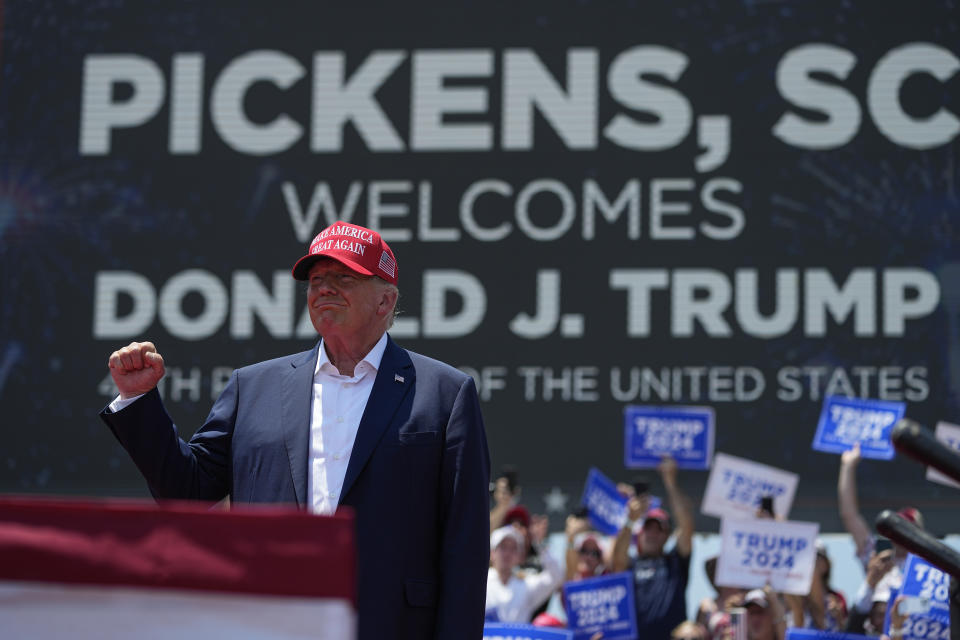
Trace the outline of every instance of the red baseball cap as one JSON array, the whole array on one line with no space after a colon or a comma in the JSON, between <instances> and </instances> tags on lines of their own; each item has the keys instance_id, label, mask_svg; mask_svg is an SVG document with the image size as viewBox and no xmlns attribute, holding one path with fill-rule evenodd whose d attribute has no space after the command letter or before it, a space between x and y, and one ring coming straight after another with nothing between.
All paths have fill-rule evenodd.
<instances>
[{"instance_id":1,"label":"red baseball cap","mask_svg":"<svg viewBox=\"0 0 960 640\"><path fill-rule=\"evenodd\" d=\"M905 507L897 512L899 515L921 528L925 527L922 515L918 509L911 507Z\"/></svg>"},{"instance_id":2,"label":"red baseball cap","mask_svg":"<svg viewBox=\"0 0 960 640\"><path fill-rule=\"evenodd\" d=\"M293 277L298 280L308 280L310 269L316 261L322 257L328 257L363 275L377 276L394 285L398 284L398 271L395 257L389 246L376 231L357 225L341 221L337 221L319 233L310 244L308 253L297 261L292 270Z\"/></svg>"},{"instance_id":3,"label":"red baseball cap","mask_svg":"<svg viewBox=\"0 0 960 640\"><path fill-rule=\"evenodd\" d=\"M662 529L667 530L670 524L669 515L663 508L655 508L647 511L644 518L644 524L648 521L655 521L659 523Z\"/></svg>"},{"instance_id":4,"label":"red baseball cap","mask_svg":"<svg viewBox=\"0 0 960 640\"><path fill-rule=\"evenodd\" d=\"M524 527L530 527L530 515L528 510L522 505L516 505L509 510L504 517L503 522L506 524L510 524L515 521L519 521Z\"/></svg>"},{"instance_id":5,"label":"red baseball cap","mask_svg":"<svg viewBox=\"0 0 960 640\"><path fill-rule=\"evenodd\" d=\"M543 612L534 618L531 624L536 627L543 627L566 628L563 622L549 613Z\"/></svg>"}]
</instances>

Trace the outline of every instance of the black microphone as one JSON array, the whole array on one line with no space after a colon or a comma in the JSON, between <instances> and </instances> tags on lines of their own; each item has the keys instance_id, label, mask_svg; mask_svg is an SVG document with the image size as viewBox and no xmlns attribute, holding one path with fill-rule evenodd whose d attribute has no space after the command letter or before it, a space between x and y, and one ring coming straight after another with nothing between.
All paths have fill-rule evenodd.
<instances>
[{"instance_id":1,"label":"black microphone","mask_svg":"<svg viewBox=\"0 0 960 640\"><path fill-rule=\"evenodd\" d=\"M891 436L895 448L922 463L933 467L960 483L960 453L946 446L935 438L932 433L913 420L903 419L897 423L892 431Z\"/></svg>"},{"instance_id":2,"label":"black microphone","mask_svg":"<svg viewBox=\"0 0 960 640\"><path fill-rule=\"evenodd\" d=\"M875 523L876 531L904 547L909 551L925 559L951 575L960 578L960 554L902 516L890 510L885 510L878 517Z\"/></svg>"}]
</instances>

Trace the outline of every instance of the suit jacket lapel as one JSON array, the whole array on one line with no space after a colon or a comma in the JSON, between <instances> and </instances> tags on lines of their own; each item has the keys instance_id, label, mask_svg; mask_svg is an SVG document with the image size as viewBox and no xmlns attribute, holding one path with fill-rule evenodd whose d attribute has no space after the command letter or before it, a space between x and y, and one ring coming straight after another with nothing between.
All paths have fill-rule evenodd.
<instances>
[{"instance_id":1,"label":"suit jacket lapel","mask_svg":"<svg viewBox=\"0 0 960 640\"><path fill-rule=\"evenodd\" d=\"M307 506L307 477L308 453L314 374L320 346L319 340L314 349L293 360L289 369L283 373L285 379L283 383L281 423L297 502L300 506Z\"/></svg>"},{"instance_id":2,"label":"suit jacket lapel","mask_svg":"<svg viewBox=\"0 0 960 640\"><path fill-rule=\"evenodd\" d=\"M359 426L340 495L341 503L355 482L369 458L372 454L406 394L413 386L415 379L415 370L407 352L395 344L388 335L387 345Z\"/></svg>"}]
</instances>

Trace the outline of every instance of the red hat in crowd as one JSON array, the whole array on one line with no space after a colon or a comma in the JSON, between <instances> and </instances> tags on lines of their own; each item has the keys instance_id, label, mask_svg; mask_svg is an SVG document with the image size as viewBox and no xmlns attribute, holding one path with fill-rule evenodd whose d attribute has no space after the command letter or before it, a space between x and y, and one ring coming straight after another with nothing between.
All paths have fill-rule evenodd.
<instances>
[{"instance_id":1,"label":"red hat in crowd","mask_svg":"<svg viewBox=\"0 0 960 640\"><path fill-rule=\"evenodd\" d=\"M530 527L530 515L528 510L522 505L516 505L509 510L504 517L503 524L510 524L514 522L520 522L525 527Z\"/></svg>"},{"instance_id":2,"label":"red hat in crowd","mask_svg":"<svg viewBox=\"0 0 960 640\"><path fill-rule=\"evenodd\" d=\"M589 533L580 533L574 539L574 548L579 551L581 551L588 546L594 547L597 551L602 551L599 541L595 536Z\"/></svg>"},{"instance_id":3,"label":"red hat in crowd","mask_svg":"<svg viewBox=\"0 0 960 640\"><path fill-rule=\"evenodd\" d=\"M565 624L554 616L545 612L538 615L533 619L532 624L533 626L542 627L548 627L565 628Z\"/></svg>"},{"instance_id":4,"label":"red hat in crowd","mask_svg":"<svg viewBox=\"0 0 960 640\"><path fill-rule=\"evenodd\" d=\"M312 240L307 254L298 260L292 270L293 277L298 280L307 280L312 266L319 258L328 257L363 275L377 276L394 285L398 284L398 271L395 257L389 246L376 231L354 224L338 221L323 230Z\"/></svg>"},{"instance_id":5,"label":"red hat in crowd","mask_svg":"<svg viewBox=\"0 0 960 640\"><path fill-rule=\"evenodd\" d=\"M922 515L918 509L911 507L907 507L896 512L902 517L921 528L924 528L923 518Z\"/></svg>"},{"instance_id":6,"label":"red hat in crowd","mask_svg":"<svg viewBox=\"0 0 960 640\"><path fill-rule=\"evenodd\" d=\"M663 508L655 508L650 510L645 514L644 527L647 521L655 521L659 523L663 530L667 530L670 525L670 520L669 515Z\"/></svg>"}]
</instances>

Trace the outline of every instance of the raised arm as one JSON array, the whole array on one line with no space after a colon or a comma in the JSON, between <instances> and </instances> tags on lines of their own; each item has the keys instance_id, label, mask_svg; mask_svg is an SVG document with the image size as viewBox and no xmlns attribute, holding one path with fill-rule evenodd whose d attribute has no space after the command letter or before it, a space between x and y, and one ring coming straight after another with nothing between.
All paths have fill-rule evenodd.
<instances>
[{"instance_id":1,"label":"raised arm","mask_svg":"<svg viewBox=\"0 0 960 640\"><path fill-rule=\"evenodd\" d=\"M589 521L585 518L580 518L572 514L567 517L566 521L565 532L567 540L567 544L565 558L565 581L570 581L576 576L579 559L579 550L575 546L577 535L584 533L590 529Z\"/></svg>"},{"instance_id":2,"label":"raised arm","mask_svg":"<svg viewBox=\"0 0 960 640\"><path fill-rule=\"evenodd\" d=\"M548 599L555 589L563 584L564 576L558 563L541 541L537 549L543 570L539 572L528 574L524 578L527 588L527 595L531 607L535 608Z\"/></svg>"},{"instance_id":3,"label":"raised arm","mask_svg":"<svg viewBox=\"0 0 960 640\"><path fill-rule=\"evenodd\" d=\"M870 529L867 523L860 513L857 493L856 470L861 458L859 444L842 454L838 483L838 492L839 514L846 530L854 539L858 556L862 557L865 551L869 547L872 537Z\"/></svg>"},{"instance_id":4,"label":"raised arm","mask_svg":"<svg viewBox=\"0 0 960 640\"><path fill-rule=\"evenodd\" d=\"M776 636L776 640L785 640L786 634L786 628L785 611L779 594L773 591L772 586L768 584L763 588L770 608L770 614L774 622Z\"/></svg>"},{"instance_id":5,"label":"raised arm","mask_svg":"<svg viewBox=\"0 0 960 640\"><path fill-rule=\"evenodd\" d=\"M818 558L809 594L805 600L805 607L811 618L814 628L822 630L826 628L826 586L824 580L824 575Z\"/></svg>"},{"instance_id":6,"label":"raised arm","mask_svg":"<svg viewBox=\"0 0 960 640\"><path fill-rule=\"evenodd\" d=\"M188 444L179 437L175 426L163 405L156 385L164 374L164 361L151 342L135 342L112 353L108 361L109 369L121 395L99 414L129 455L146 480L153 496L158 499L196 499L214 501L223 499L231 491L230 464L230 449L236 412L237 391L236 372L230 379L204 423Z\"/></svg>"},{"instance_id":7,"label":"raised arm","mask_svg":"<svg viewBox=\"0 0 960 640\"><path fill-rule=\"evenodd\" d=\"M617 533L614 544L612 562L612 572L618 572L626 570L629 564L629 548L633 532L633 524L644 516L648 510L649 500L648 495L630 497L628 503L628 519Z\"/></svg>"},{"instance_id":8,"label":"raised arm","mask_svg":"<svg viewBox=\"0 0 960 640\"><path fill-rule=\"evenodd\" d=\"M692 550L692 541L694 530L694 518L689 498L684 494L677 483L677 468L676 461L671 457L665 456L658 467L666 490L668 501L676 523L676 544L678 552L681 556L690 557Z\"/></svg>"},{"instance_id":9,"label":"raised arm","mask_svg":"<svg viewBox=\"0 0 960 640\"><path fill-rule=\"evenodd\" d=\"M507 513L513 505L513 497L509 489L508 481L504 476L496 480L493 497L494 499L494 505L490 512L490 533L502 526Z\"/></svg>"}]
</instances>

